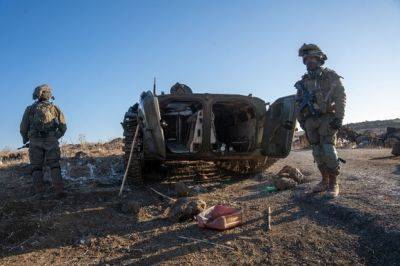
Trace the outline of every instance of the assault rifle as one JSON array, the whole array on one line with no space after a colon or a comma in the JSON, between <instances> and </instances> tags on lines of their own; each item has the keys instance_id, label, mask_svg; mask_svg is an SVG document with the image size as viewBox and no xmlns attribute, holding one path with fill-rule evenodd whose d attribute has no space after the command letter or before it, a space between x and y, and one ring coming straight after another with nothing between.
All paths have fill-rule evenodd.
<instances>
[{"instance_id":1,"label":"assault rifle","mask_svg":"<svg viewBox=\"0 0 400 266\"><path fill-rule=\"evenodd\" d=\"M18 148L17 150L20 150L25 148L29 148L29 142L24 145Z\"/></svg>"},{"instance_id":2,"label":"assault rifle","mask_svg":"<svg viewBox=\"0 0 400 266\"><path fill-rule=\"evenodd\" d=\"M315 109L314 105L315 99L315 93L310 91L305 88L301 82L297 82L294 87L301 92L299 93L303 96L299 99L295 99L298 104L299 111L301 112L306 108L312 116L320 116L320 112L319 111Z\"/></svg>"}]
</instances>

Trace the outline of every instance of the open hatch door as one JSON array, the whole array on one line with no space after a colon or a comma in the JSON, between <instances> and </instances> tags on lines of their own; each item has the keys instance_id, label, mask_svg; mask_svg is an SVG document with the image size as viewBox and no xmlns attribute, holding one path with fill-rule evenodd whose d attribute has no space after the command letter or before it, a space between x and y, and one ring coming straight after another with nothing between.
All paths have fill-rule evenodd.
<instances>
[{"instance_id":1,"label":"open hatch door","mask_svg":"<svg viewBox=\"0 0 400 266\"><path fill-rule=\"evenodd\" d=\"M270 107L266 113L266 117L264 123L264 130L262 142L262 154L271 157L286 157L290 153L292 142L296 121L295 110L296 112L295 101L295 95L292 95L280 98L273 103Z\"/></svg>"},{"instance_id":2,"label":"open hatch door","mask_svg":"<svg viewBox=\"0 0 400 266\"><path fill-rule=\"evenodd\" d=\"M161 117L158 99L157 97L153 95L151 91L142 92L140 102L141 108L141 116L143 120L143 139L144 153L146 158L150 158L156 160L164 160L166 156L165 139L163 130L161 126Z\"/></svg>"}]
</instances>

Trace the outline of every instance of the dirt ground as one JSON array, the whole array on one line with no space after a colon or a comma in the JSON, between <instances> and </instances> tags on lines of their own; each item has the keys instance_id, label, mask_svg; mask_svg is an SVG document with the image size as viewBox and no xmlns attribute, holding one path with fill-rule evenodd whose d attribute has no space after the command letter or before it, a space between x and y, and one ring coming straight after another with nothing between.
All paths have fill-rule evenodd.
<instances>
[{"instance_id":1,"label":"dirt ground","mask_svg":"<svg viewBox=\"0 0 400 266\"><path fill-rule=\"evenodd\" d=\"M140 203L141 207L139 214L126 214L119 211L117 194L123 169L121 165L122 154L117 148L113 151L99 147L78 156L72 152L62 161L69 196L62 200L55 200L50 192L44 200L32 199L31 182L25 160L4 163L0 168L0 264L5 265L87 265L107 265L192 264L212 265L289 264L339 264L400 265L400 162L400 158L391 156L389 149L353 149L339 150L340 156L348 161L342 169L340 198L328 200L322 196L309 193L310 187L317 182L318 173L309 150L292 151L289 157L279 161L264 175L248 177L216 176L202 181L191 181L190 175L180 177L188 185L210 206L214 204L228 204L243 209L245 214L245 224L224 232L198 228L194 221L175 223L165 218L164 214L167 204L148 188L152 187L165 194L174 197L173 184L179 177L172 177L160 183L148 185L144 187L126 190L125 197ZM272 178L284 165L291 165L300 169L310 181L291 190L269 193L266 188ZM272 210L272 231L267 231L266 220L268 205ZM205 240L209 243L196 241L191 239ZM79 169L86 175L80 176Z\"/></svg>"}]
</instances>

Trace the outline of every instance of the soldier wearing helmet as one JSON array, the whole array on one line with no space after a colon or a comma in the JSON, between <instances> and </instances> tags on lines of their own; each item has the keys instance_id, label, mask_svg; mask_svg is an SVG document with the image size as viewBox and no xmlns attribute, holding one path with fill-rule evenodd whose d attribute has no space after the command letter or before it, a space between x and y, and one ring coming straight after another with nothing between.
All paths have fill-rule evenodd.
<instances>
[{"instance_id":1,"label":"soldier wearing helmet","mask_svg":"<svg viewBox=\"0 0 400 266\"><path fill-rule=\"evenodd\" d=\"M58 141L65 133L67 128L64 116L61 110L49 100L54 100L51 87L46 84L35 87L33 94L34 103L26 108L20 126L20 131L24 144L29 143L29 153L34 189L35 193L40 197L44 193L45 189L43 177L43 168L46 164L51 170L52 181L55 193L59 197L65 196L62 179L60 165L60 150Z\"/></svg>"},{"instance_id":2,"label":"soldier wearing helmet","mask_svg":"<svg viewBox=\"0 0 400 266\"><path fill-rule=\"evenodd\" d=\"M345 90L341 82L341 77L332 70L322 67L327 59L327 57L316 44L304 44L299 50L299 54L307 68L307 73L294 85L297 89L297 101L298 105L297 118L309 141L312 147L314 160L317 164L322 176L322 181L313 188L313 192L325 192L327 196L334 198L338 196L339 192L338 178L340 168L339 159L335 148L337 131L341 128L345 112L346 97ZM304 102L305 100L307 104L299 104Z\"/></svg>"},{"instance_id":3,"label":"soldier wearing helmet","mask_svg":"<svg viewBox=\"0 0 400 266\"><path fill-rule=\"evenodd\" d=\"M191 94L193 93L190 87L184 84L178 83L178 82L172 86L170 90L170 93L173 94Z\"/></svg>"}]
</instances>

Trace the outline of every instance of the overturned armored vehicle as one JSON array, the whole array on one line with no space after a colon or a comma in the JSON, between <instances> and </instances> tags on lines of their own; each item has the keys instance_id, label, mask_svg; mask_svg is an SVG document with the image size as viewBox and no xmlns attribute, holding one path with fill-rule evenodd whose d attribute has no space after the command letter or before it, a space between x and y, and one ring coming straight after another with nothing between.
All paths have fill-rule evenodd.
<instances>
[{"instance_id":1,"label":"overturned armored vehicle","mask_svg":"<svg viewBox=\"0 0 400 266\"><path fill-rule=\"evenodd\" d=\"M281 98L270 105L258 98L250 96L222 94L202 94L192 93L191 89L185 85L177 83L171 89L171 94L156 95L150 91L143 92L140 98L140 102L129 108L123 120L125 161L128 172L128 182L133 184L142 182L159 175L159 171L167 161L211 161L220 168L230 171L247 174L261 172L270 166L279 158L286 157L290 151L295 125L295 95ZM135 145L131 145L136 134Z\"/></svg>"}]
</instances>

